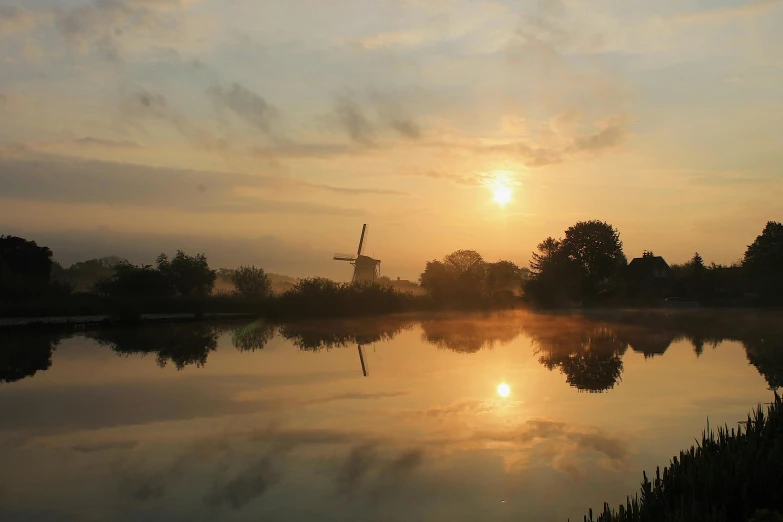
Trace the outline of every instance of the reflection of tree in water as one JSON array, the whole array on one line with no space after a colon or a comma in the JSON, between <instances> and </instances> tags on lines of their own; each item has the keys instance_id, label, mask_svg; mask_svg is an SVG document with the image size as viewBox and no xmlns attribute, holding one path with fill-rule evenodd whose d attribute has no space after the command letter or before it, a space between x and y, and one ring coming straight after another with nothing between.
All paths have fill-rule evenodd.
<instances>
[{"instance_id":1,"label":"reflection of tree in water","mask_svg":"<svg viewBox=\"0 0 783 522\"><path fill-rule=\"evenodd\" d=\"M39 371L48 370L52 363L51 359L53 351L59 343L61 336L53 333L45 332L26 332L24 333L6 333L0 334L0 382L11 383L34 375Z\"/></svg>"},{"instance_id":2,"label":"reflection of tree in water","mask_svg":"<svg viewBox=\"0 0 783 522\"><path fill-rule=\"evenodd\" d=\"M758 371L766 380L770 388L776 390L783 386L783 337L778 336L774 337L764 337L750 338L743 341L749 363L756 367Z\"/></svg>"},{"instance_id":3,"label":"reflection of tree in water","mask_svg":"<svg viewBox=\"0 0 783 522\"><path fill-rule=\"evenodd\" d=\"M274 327L266 322L259 320L237 329L232 333L232 344L241 351L253 351L263 349L267 343L271 340L274 335Z\"/></svg>"},{"instance_id":4,"label":"reflection of tree in water","mask_svg":"<svg viewBox=\"0 0 783 522\"><path fill-rule=\"evenodd\" d=\"M492 348L496 343L505 344L520 336L521 330L518 320L512 320L507 316L500 315L488 317L474 316L430 319L421 321L422 335L421 337L423 341L433 344L439 348L451 350L462 353L474 353L486 348Z\"/></svg>"},{"instance_id":5,"label":"reflection of tree in water","mask_svg":"<svg viewBox=\"0 0 783 522\"><path fill-rule=\"evenodd\" d=\"M134 329L110 329L88 333L90 337L100 344L110 347L119 354L144 354L155 353L158 366L165 367L170 360L179 371L188 365L205 366L209 352L217 349L217 342L218 330L211 325L199 323L179 324L172 323L166 324L145 326Z\"/></svg>"},{"instance_id":6,"label":"reflection of tree in water","mask_svg":"<svg viewBox=\"0 0 783 522\"><path fill-rule=\"evenodd\" d=\"M623 368L622 356L627 349L627 342L606 326L588 328L586 324L584 330L567 329L562 336L550 331L544 336L530 335L538 342L541 355L539 362L550 370L557 368L564 374L569 385L578 389L590 392L602 392L613 388L620 379Z\"/></svg>"},{"instance_id":7,"label":"reflection of tree in water","mask_svg":"<svg viewBox=\"0 0 783 522\"><path fill-rule=\"evenodd\" d=\"M279 328L280 334L291 342L298 348L305 351L317 351L356 344L363 345L370 344L375 342L391 340L404 330L409 329L413 323L410 318L402 316L387 316L389 317L366 319L327 321L315 321L283 324Z\"/></svg>"}]
</instances>

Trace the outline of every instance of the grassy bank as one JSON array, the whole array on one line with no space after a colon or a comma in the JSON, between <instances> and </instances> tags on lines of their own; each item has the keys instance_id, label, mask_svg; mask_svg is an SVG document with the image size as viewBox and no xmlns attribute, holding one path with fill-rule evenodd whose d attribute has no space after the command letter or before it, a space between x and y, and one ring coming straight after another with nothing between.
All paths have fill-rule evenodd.
<instances>
[{"instance_id":1,"label":"grassy bank","mask_svg":"<svg viewBox=\"0 0 783 522\"><path fill-rule=\"evenodd\" d=\"M584 522L741 522L782 521L783 503L783 404L776 392L774 402L765 409L761 405L735 430L725 426L714 432L708 427L696 445L674 457L668 466L662 470L658 469L652 481L644 474L640 493L615 510L605 504L602 512L595 519L591 509Z\"/></svg>"}]
</instances>

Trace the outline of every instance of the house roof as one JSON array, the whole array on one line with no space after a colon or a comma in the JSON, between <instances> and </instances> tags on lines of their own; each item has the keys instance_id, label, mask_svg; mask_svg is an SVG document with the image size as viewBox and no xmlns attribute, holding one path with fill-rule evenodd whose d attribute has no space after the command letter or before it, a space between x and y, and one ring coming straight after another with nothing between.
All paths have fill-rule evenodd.
<instances>
[{"instance_id":1,"label":"house roof","mask_svg":"<svg viewBox=\"0 0 783 522\"><path fill-rule=\"evenodd\" d=\"M662 256L644 256L642 257L634 258L629 264L629 268L636 270L669 270L670 268Z\"/></svg>"}]
</instances>

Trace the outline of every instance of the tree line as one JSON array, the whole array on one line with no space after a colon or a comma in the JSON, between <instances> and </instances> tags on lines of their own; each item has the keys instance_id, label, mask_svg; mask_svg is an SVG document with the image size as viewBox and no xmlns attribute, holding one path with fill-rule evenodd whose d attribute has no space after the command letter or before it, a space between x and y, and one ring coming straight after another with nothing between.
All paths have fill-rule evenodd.
<instances>
[{"instance_id":1,"label":"tree line","mask_svg":"<svg viewBox=\"0 0 783 522\"><path fill-rule=\"evenodd\" d=\"M108 308L131 303L149 313L205 311L240 311L282 316L297 315L307 317L396 312L426 308L485 308L514 306L521 301L534 306L555 307L572 304L587 306L604 303L623 305L643 303L644 291L634 287L619 231L605 221L581 221L566 229L561 238L548 237L538 244L527 269L507 260L488 262L475 250L457 250L439 260L427 261L418 282L425 295L402 292L389 281L370 283L340 283L322 278L307 278L285 283L287 290L273 297L271 277L261 268L247 265L234 269L211 269L204 254L189 255L179 249L172 258L162 252L152 265L137 265L115 256L79 262L65 268L54 261L51 249L20 237L0 235L0 315L16 314L41 315L71 315L75 313L106 313ZM662 288L654 298L677 296L710 303L731 303L748 294L758 294L761 303L776 304L783 302L783 224L771 221L746 250L741 261L729 266L706 264L698 253L687 263L671 266ZM229 281L233 295L214 295L217 279ZM651 252L645 252L643 258L656 258Z\"/></svg>"}]
</instances>

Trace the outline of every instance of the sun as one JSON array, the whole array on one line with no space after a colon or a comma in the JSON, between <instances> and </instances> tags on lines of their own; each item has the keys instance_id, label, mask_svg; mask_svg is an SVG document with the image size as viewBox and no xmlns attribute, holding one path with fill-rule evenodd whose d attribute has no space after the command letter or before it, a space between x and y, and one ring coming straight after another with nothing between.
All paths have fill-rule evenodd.
<instances>
[{"instance_id":1,"label":"sun","mask_svg":"<svg viewBox=\"0 0 783 522\"><path fill-rule=\"evenodd\" d=\"M493 194L494 200L497 204L501 206L505 206L511 199L512 191L508 186L504 185L499 185L494 188Z\"/></svg>"},{"instance_id":2,"label":"sun","mask_svg":"<svg viewBox=\"0 0 783 522\"><path fill-rule=\"evenodd\" d=\"M504 398L509 396L511 391L509 385L505 383L502 383L497 386L497 393L500 397L504 397Z\"/></svg>"}]
</instances>

